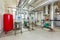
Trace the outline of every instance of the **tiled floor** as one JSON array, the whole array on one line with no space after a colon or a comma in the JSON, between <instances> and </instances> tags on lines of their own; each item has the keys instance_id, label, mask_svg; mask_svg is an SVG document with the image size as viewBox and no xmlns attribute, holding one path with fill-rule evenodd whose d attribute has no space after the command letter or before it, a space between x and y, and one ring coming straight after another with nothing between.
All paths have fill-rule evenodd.
<instances>
[{"instance_id":1,"label":"tiled floor","mask_svg":"<svg viewBox=\"0 0 60 40\"><path fill-rule=\"evenodd\" d=\"M56 28L55 32L49 32L50 31L42 30L42 29L37 29L33 31L26 31L26 32L23 32L23 34L21 34L19 33L19 34L17 34L16 36L15 35L9 35L9 36L1 37L0 40L60 40L60 31L58 31ZM60 30L60 29L59 30Z\"/></svg>"}]
</instances>

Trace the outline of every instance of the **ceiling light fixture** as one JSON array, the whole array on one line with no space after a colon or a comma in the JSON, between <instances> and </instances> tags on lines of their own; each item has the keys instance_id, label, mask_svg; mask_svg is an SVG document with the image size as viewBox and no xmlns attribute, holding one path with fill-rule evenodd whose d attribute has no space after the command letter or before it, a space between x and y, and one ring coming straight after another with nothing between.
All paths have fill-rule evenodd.
<instances>
[{"instance_id":1,"label":"ceiling light fixture","mask_svg":"<svg viewBox=\"0 0 60 40\"><path fill-rule=\"evenodd\" d=\"M27 3L29 3L33 0L29 0L29 2Z\"/></svg>"}]
</instances>

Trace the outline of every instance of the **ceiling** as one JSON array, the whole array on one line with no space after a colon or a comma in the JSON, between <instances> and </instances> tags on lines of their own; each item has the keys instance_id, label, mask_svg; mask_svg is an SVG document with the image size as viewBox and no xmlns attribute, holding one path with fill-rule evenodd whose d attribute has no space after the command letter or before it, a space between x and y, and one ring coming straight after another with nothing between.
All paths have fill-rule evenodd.
<instances>
[{"instance_id":1,"label":"ceiling","mask_svg":"<svg viewBox=\"0 0 60 40\"><path fill-rule=\"evenodd\" d=\"M9 7L15 7L17 5L18 1L19 0L4 0L6 6L7 5Z\"/></svg>"},{"instance_id":2,"label":"ceiling","mask_svg":"<svg viewBox=\"0 0 60 40\"><path fill-rule=\"evenodd\" d=\"M24 7L30 6L30 10L34 10L34 9L41 10L43 7L40 6L48 4L51 1L51 2L55 0L21 0L21 3L20 6L24 6ZM5 0L5 4L7 4L8 7L16 7L18 4L19 3L19 0ZM24 3L23 2L24 2ZM22 3L23 3L23 4Z\"/></svg>"},{"instance_id":3,"label":"ceiling","mask_svg":"<svg viewBox=\"0 0 60 40\"><path fill-rule=\"evenodd\" d=\"M19 0L5 0L5 4L7 4L8 6L10 6L10 7L15 7L18 4ZM31 6L36 7L38 4L42 3L43 1L46 1L46 0L31 0L31 2L29 3ZM28 5L28 3L30 0L28 0L28 2L25 4L25 6ZM23 0L24 1L24 0ZM27 1L27 0L26 0ZM32 2L32 3L31 2ZM30 3L31 3L31 4Z\"/></svg>"},{"instance_id":4,"label":"ceiling","mask_svg":"<svg viewBox=\"0 0 60 40\"><path fill-rule=\"evenodd\" d=\"M59 9L60 7L60 2L58 1L54 3L56 4L54 5L58 5Z\"/></svg>"}]
</instances>

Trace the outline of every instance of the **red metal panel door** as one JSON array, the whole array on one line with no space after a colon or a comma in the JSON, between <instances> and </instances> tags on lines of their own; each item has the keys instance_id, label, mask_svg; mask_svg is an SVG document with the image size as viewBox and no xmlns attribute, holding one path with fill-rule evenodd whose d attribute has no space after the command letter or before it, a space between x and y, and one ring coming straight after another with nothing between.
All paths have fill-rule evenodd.
<instances>
[{"instance_id":1,"label":"red metal panel door","mask_svg":"<svg viewBox=\"0 0 60 40\"><path fill-rule=\"evenodd\" d=\"M13 30L13 16L10 14L4 14L4 20L3 18L4 22L3 21L4 25L4 31L7 32L11 30Z\"/></svg>"}]
</instances>

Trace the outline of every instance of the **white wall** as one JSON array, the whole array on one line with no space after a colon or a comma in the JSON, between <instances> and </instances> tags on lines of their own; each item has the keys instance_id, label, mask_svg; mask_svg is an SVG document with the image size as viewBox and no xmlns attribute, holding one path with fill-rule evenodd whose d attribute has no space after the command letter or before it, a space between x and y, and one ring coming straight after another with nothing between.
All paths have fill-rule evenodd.
<instances>
[{"instance_id":1,"label":"white wall","mask_svg":"<svg viewBox=\"0 0 60 40\"><path fill-rule=\"evenodd\" d=\"M2 0L0 0L0 34L3 27L3 18L4 6L4 1Z\"/></svg>"}]
</instances>

